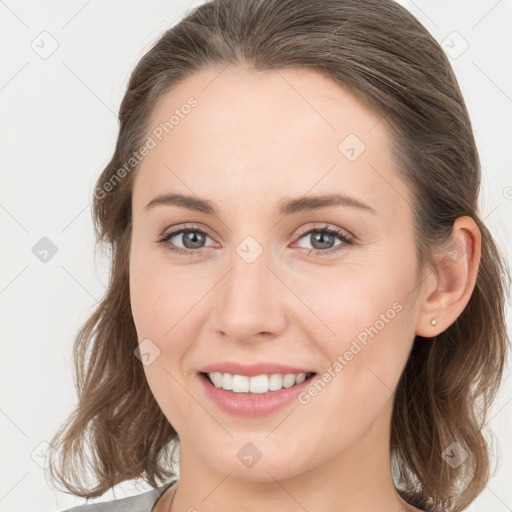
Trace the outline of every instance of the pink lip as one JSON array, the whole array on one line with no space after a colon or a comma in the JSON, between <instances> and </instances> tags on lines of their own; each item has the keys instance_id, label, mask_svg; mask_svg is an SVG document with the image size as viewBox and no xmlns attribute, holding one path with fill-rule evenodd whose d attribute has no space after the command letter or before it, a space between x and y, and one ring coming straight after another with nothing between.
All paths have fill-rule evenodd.
<instances>
[{"instance_id":1,"label":"pink lip","mask_svg":"<svg viewBox=\"0 0 512 512\"><path fill-rule=\"evenodd\" d=\"M253 364L246 365L235 362L226 361L226 362L213 363L205 366L198 371L205 373L216 372L226 373L249 376L250 377L264 374L268 374L268 375L277 373L288 374L294 374L314 372L313 370L266 362L262 362Z\"/></svg>"},{"instance_id":2,"label":"pink lip","mask_svg":"<svg viewBox=\"0 0 512 512\"><path fill-rule=\"evenodd\" d=\"M242 416L253 417L267 415L271 414L296 400L298 395L309 385L314 377L307 379L301 383L278 391L274 391L263 394L251 393L237 393L219 388L212 384L205 374L200 373L199 377L203 387L208 397L222 410L227 413Z\"/></svg>"}]
</instances>

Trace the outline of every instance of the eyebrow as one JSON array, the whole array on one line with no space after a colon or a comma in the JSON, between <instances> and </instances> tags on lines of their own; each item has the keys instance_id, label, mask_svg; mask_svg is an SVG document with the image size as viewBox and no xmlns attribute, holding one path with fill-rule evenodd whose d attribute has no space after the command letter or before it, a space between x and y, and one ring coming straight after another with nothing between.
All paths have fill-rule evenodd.
<instances>
[{"instance_id":1,"label":"eyebrow","mask_svg":"<svg viewBox=\"0 0 512 512\"><path fill-rule=\"evenodd\" d=\"M343 194L335 193L337 194L331 194L311 196L311 195L298 198L285 199L280 202L276 210L276 214L280 216L287 216L298 213L313 211L332 206L340 206L356 208L376 214L376 210L370 206L353 197ZM155 196L146 206L145 211L149 210L159 205L175 206L211 215L218 215L218 211L214 202L196 197L182 194L172 193Z\"/></svg>"}]
</instances>

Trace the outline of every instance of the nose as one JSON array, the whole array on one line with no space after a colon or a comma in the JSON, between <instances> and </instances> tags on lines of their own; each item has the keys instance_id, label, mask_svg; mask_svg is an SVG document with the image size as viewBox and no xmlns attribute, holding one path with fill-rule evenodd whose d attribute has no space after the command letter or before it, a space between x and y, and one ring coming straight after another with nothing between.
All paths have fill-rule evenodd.
<instances>
[{"instance_id":1,"label":"nose","mask_svg":"<svg viewBox=\"0 0 512 512\"><path fill-rule=\"evenodd\" d=\"M229 270L218 284L215 296L215 303L212 321L214 329L233 341L247 343L253 343L259 340L272 339L279 336L285 329L287 320L286 309L286 303L289 299L286 294L290 295L271 262L264 252L252 262L247 261L235 251L230 261Z\"/></svg>"}]
</instances>

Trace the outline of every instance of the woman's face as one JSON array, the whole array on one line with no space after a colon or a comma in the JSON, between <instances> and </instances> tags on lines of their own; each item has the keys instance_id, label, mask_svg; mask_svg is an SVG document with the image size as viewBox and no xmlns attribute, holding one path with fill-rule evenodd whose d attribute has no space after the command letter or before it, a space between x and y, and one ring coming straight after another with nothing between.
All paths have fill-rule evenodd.
<instances>
[{"instance_id":1,"label":"woman's face","mask_svg":"<svg viewBox=\"0 0 512 512\"><path fill-rule=\"evenodd\" d=\"M376 453L387 454L393 394L411 348L419 318L419 296L410 191L396 175L388 135L380 116L371 112L346 91L322 76L307 70L256 72L243 68L206 69L184 80L163 98L152 115L146 154L134 182L132 239L130 253L130 299L147 380L164 414L180 436L181 456L208 471L254 481L288 478L338 460L375 460ZM316 373L296 388L248 394L218 389L201 374L205 367L227 362L244 364L271 363ZM269 366L268 371L235 369L237 386L252 382L249 376L278 373ZM173 194L187 196L190 202L162 199L147 207L156 197ZM314 198L336 195L351 200L325 202ZM189 234L167 235L186 227ZM265 377L252 381L265 386ZM280 406L275 405L277 396L284 397Z\"/></svg>"}]
</instances>

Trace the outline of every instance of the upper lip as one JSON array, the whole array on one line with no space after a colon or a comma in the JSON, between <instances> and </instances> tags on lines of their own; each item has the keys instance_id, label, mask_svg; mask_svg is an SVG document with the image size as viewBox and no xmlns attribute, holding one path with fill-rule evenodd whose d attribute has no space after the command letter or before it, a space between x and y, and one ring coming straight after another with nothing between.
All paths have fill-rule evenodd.
<instances>
[{"instance_id":1,"label":"upper lip","mask_svg":"<svg viewBox=\"0 0 512 512\"><path fill-rule=\"evenodd\" d=\"M215 372L228 373L234 375L255 376L265 374L278 374L276 373L287 374L314 373L313 370L268 362L262 362L250 364L243 364L232 361L226 361L224 362L212 363L203 367L198 371L206 373Z\"/></svg>"}]
</instances>

